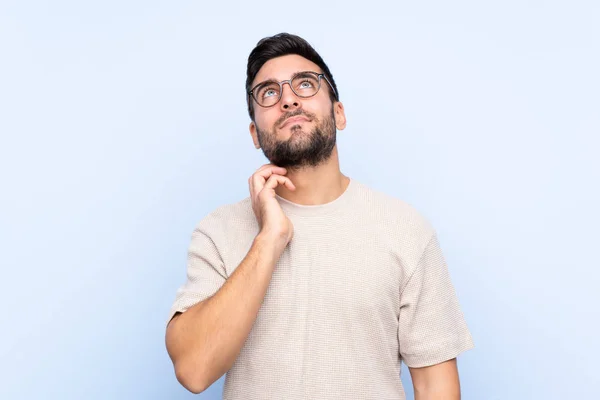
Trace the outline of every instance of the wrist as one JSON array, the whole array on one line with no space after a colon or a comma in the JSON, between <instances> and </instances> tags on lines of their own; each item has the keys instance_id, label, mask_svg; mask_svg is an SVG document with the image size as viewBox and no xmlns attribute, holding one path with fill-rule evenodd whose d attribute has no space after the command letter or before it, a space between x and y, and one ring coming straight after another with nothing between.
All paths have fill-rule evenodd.
<instances>
[{"instance_id":1,"label":"wrist","mask_svg":"<svg viewBox=\"0 0 600 400\"><path fill-rule=\"evenodd\" d=\"M263 251L273 255L277 260L287 245L287 240L285 236L267 231L261 231L256 237L254 241L257 246Z\"/></svg>"}]
</instances>

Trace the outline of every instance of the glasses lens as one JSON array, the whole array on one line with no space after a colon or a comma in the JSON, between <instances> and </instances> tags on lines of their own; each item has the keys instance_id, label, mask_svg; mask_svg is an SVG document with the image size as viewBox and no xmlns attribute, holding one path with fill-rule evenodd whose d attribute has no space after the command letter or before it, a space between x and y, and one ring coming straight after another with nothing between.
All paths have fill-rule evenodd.
<instances>
[{"instance_id":1,"label":"glasses lens","mask_svg":"<svg viewBox=\"0 0 600 400\"><path fill-rule=\"evenodd\" d=\"M278 83L272 82L267 82L254 90L254 95L257 102L261 105L266 107L271 106L278 102L280 95L280 87Z\"/></svg>"},{"instance_id":2,"label":"glasses lens","mask_svg":"<svg viewBox=\"0 0 600 400\"><path fill-rule=\"evenodd\" d=\"M292 85L295 92L299 97L309 97L315 95L319 89L319 80L317 75L309 73L301 73L292 80Z\"/></svg>"}]
</instances>

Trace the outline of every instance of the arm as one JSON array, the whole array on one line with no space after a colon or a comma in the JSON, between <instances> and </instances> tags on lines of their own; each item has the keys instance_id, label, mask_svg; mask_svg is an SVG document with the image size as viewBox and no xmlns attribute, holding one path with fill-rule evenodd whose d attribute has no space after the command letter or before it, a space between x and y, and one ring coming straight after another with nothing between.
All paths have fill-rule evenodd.
<instances>
[{"instance_id":1,"label":"arm","mask_svg":"<svg viewBox=\"0 0 600 400\"><path fill-rule=\"evenodd\" d=\"M474 347L472 339L463 315L435 232L433 232L413 273L406 284L401 295L401 302L398 333L400 352L403 360L409 368L413 382L416 400L428 400L433 399L460 400L460 386L458 376L456 356Z\"/></svg>"},{"instance_id":2,"label":"arm","mask_svg":"<svg viewBox=\"0 0 600 400\"><path fill-rule=\"evenodd\" d=\"M415 400L460 400L460 385L456 358L431 366L419 368L409 368L414 388Z\"/></svg>"},{"instance_id":3,"label":"arm","mask_svg":"<svg viewBox=\"0 0 600 400\"><path fill-rule=\"evenodd\" d=\"M238 355L254 323L270 282L275 265L283 249L280 242L266 235L259 234L255 239L251 248L244 259L219 290L212 296L190 308L186 312L176 315L167 326L166 341L167 350L173 362L178 381L192 393L200 393L230 369Z\"/></svg>"}]
</instances>

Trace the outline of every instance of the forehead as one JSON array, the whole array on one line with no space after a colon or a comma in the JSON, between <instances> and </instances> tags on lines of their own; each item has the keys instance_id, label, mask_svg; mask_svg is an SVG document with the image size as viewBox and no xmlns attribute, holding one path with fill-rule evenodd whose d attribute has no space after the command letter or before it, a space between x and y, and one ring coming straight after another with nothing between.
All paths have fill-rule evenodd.
<instances>
[{"instance_id":1,"label":"forehead","mask_svg":"<svg viewBox=\"0 0 600 400\"><path fill-rule=\"evenodd\" d=\"M322 70L313 62L299 55L292 54L274 58L266 62L261 68L254 79L252 85L268 80L280 81L290 79L293 74L303 71L312 71L322 73Z\"/></svg>"}]
</instances>

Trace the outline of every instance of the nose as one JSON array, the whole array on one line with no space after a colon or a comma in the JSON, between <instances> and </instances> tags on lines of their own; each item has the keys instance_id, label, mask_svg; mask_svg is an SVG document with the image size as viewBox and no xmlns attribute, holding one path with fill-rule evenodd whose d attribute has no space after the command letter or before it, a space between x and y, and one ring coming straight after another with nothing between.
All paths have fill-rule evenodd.
<instances>
[{"instance_id":1,"label":"nose","mask_svg":"<svg viewBox=\"0 0 600 400\"><path fill-rule=\"evenodd\" d=\"M286 82L282 84L282 91L281 106L282 110L287 111L293 110L297 108L301 107L300 98L292 91L290 82Z\"/></svg>"}]
</instances>

